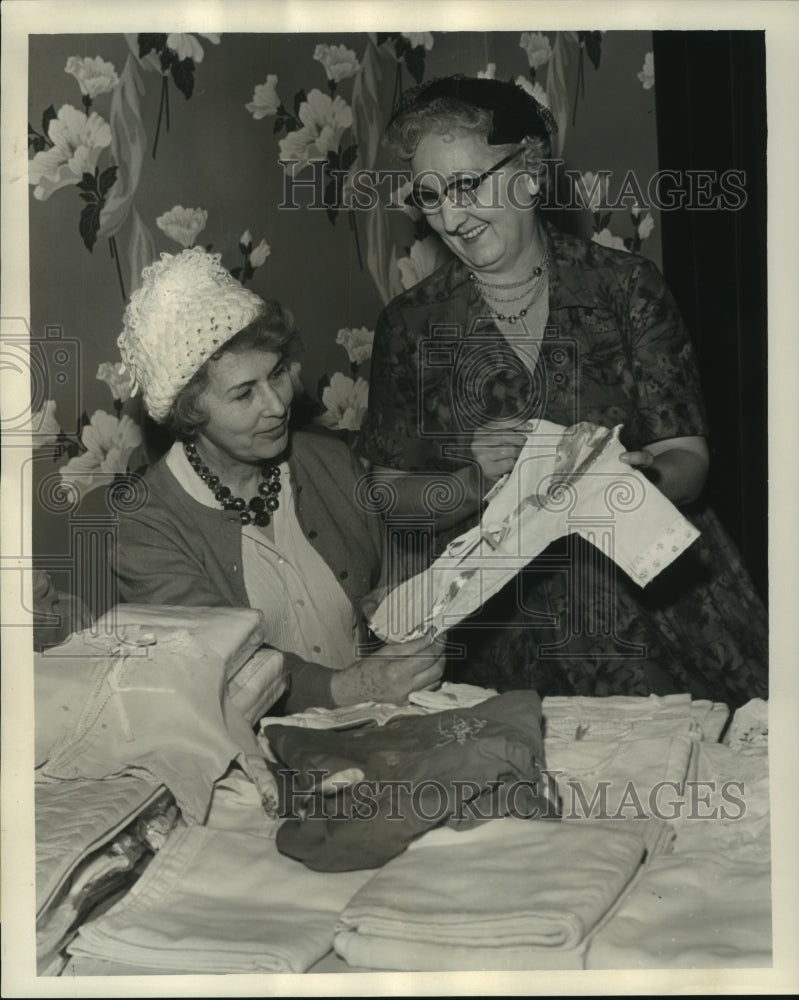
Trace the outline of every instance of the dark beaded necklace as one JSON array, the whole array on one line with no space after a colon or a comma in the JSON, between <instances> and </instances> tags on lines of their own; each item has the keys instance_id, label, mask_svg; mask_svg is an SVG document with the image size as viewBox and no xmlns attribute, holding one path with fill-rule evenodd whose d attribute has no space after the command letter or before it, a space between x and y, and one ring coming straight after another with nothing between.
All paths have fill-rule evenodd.
<instances>
[{"instance_id":1,"label":"dark beaded necklace","mask_svg":"<svg viewBox=\"0 0 799 1000\"><path fill-rule=\"evenodd\" d=\"M204 464L193 443L184 441L184 453L198 476L213 493L216 500L227 510L234 510L238 512L242 525L253 523L260 527L267 526L271 520L271 516L279 507L278 495L281 490L279 466L266 464L260 469L264 480L258 487L259 495L252 498L248 503L241 497L233 497L231 489L220 483L219 477L213 475L208 467Z\"/></svg>"}]
</instances>

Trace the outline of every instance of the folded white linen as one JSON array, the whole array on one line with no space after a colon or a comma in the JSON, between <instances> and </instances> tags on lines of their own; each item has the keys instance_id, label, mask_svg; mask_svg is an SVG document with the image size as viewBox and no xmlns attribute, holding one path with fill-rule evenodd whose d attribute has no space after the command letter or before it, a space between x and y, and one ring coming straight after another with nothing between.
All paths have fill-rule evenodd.
<instances>
[{"instance_id":1,"label":"folded white linen","mask_svg":"<svg viewBox=\"0 0 799 1000\"><path fill-rule=\"evenodd\" d=\"M157 969L213 973L304 972L331 949L335 923L344 905L374 872L318 873L278 853L274 840L227 830L195 826L173 830L167 842L125 897L101 917L83 926L68 949L71 954Z\"/></svg>"},{"instance_id":2,"label":"folded white linen","mask_svg":"<svg viewBox=\"0 0 799 1000\"><path fill-rule=\"evenodd\" d=\"M580 952L586 938L610 910L639 868L646 848L638 833L585 822L565 823L502 818L468 831L434 830L380 870L348 903L337 926L335 949L351 963L375 968L500 969L509 968L580 967Z\"/></svg>"},{"instance_id":3,"label":"folded white linen","mask_svg":"<svg viewBox=\"0 0 799 1000\"><path fill-rule=\"evenodd\" d=\"M655 858L633 887L616 913L592 938L587 951L586 968L592 969L764 967L772 964L770 870L768 863L745 862L712 852L676 853Z\"/></svg>"}]
</instances>

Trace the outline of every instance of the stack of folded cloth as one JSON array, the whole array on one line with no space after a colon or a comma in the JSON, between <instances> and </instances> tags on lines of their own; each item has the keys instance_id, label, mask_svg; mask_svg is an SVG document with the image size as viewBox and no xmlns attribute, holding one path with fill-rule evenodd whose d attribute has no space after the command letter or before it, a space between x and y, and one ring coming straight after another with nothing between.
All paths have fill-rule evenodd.
<instances>
[{"instance_id":1,"label":"stack of folded cloth","mask_svg":"<svg viewBox=\"0 0 799 1000\"><path fill-rule=\"evenodd\" d=\"M651 816L669 819L670 815L663 815L671 798L683 795L687 782L695 779L698 765L698 748L704 739L716 740L728 716L727 706L718 704L692 701L689 695L653 696L647 698L625 697L591 698L548 698L544 700L545 746L549 774L556 780L561 797L564 817L589 816L621 819Z\"/></svg>"},{"instance_id":2,"label":"stack of folded cloth","mask_svg":"<svg viewBox=\"0 0 799 1000\"><path fill-rule=\"evenodd\" d=\"M723 967L761 967L771 965L771 882L768 760L764 732L767 727L763 701L741 707L730 725L728 744L700 743L695 783L686 793L679 815L672 821L677 835L672 856L655 858L635 887L628 892L614 917L593 940L587 959L588 968L610 968Z\"/></svg>"},{"instance_id":3,"label":"stack of folded cloth","mask_svg":"<svg viewBox=\"0 0 799 1000\"><path fill-rule=\"evenodd\" d=\"M37 781L102 779L129 774L154 780L170 788L187 822L202 822L208 810L215 781L225 773L236 759L268 796L274 797L274 785L250 724L230 697L227 684L264 640L261 612L240 608L159 609L125 608L126 625L116 616L100 621L93 630L73 635L68 642L35 657L35 672Z\"/></svg>"},{"instance_id":4,"label":"stack of folded cloth","mask_svg":"<svg viewBox=\"0 0 799 1000\"><path fill-rule=\"evenodd\" d=\"M99 918L83 926L69 947L77 972L91 958L154 971L188 973L303 973L330 950L336 919L348 900L374 874L370 871L323 875L279 854L273 838L206 826L177 827L136 883L119 902Z\"/></svg>"},{"instance_id":5,"label":"stack of folded cloth","mask_svg":"<svg viewBox=\"0 0 799 1000\"><path fill-rule=\"evenodd\" d=\"M642 872L642 864L650 855L644 838L636 829L586 821L556 823L528 821L507 817L459 834L445 828L430 832L388 864L350 900L340 917L334 948L352 967L423 971L463 970L580 969L591 937L609 919L628 885ZM661 834L650 827L651 843L662 842Z\"/></svg>"}]
</instances>

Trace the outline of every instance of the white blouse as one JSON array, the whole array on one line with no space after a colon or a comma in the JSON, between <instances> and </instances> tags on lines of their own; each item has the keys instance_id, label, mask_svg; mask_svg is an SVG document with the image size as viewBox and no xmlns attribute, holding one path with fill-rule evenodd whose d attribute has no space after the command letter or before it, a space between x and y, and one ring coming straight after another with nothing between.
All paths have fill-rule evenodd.
<instances>
[{"instance_id":1,"label":"white blouse","mask_svg":"<svg viewBox=\"0 0 799 1000\"><path fill-rule=\"evenodd\" d=\"M334 573L306 537L298 520L288 463L283 461L280 466L282 488L279 509L273 513L274 542L253 524L242 528L242 554L245 589L251 606L263 611L266 625L266 642L276 648L335 669L342 669L356 660L357 620L351 602ZM182 444L178 442L170 450L166 459L167 466L187 493L205 506L219 509L219 504L188 462Z\"/></svg>"}]
</instances>

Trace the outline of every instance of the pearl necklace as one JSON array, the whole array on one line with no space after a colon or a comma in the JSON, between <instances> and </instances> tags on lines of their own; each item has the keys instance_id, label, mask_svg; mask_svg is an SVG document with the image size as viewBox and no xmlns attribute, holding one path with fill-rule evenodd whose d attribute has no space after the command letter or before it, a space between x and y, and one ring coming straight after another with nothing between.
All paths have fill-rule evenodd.
<instances>
[{"instance_id":1,"label":"pearl necklace","mask_svg":"<svg viewBox=\"0 0 799 1000\"><path fill-rule=\"evenodd\" d=\"M525 307L520 310L518 314L507 315L491 310L494 317L499 320L514 324L525 317L542 293L545 283L542 279L548 266L551 255L551 244L548 244L540 263L533 271L530 277L519 282L509 283L490 283L479 278L474 272L470 272L470 279L482 289L480 293L487 305L492 306L486 299L491 298L498 302L511 302L518 301L524 298L524 294L504 298L496 295L492 289L511 289L521 287L531 283L535 283L532 295Z\"/></svg>"},{"instance_id":2,"label":"pearl necklace","mask_svg":"<svg viewBox=\"0 0 799 1000\"><path fill-rule=\"evenodd\" d=\"M193 443L184 441L184 453L198 476L214 494L215 499L227 510L234 510L238 512L242 526L252 523L260 527L267 526L271 520L271 516L279 507L278 495L281 490L279 466L266 464L260 469L264 480L258 487L259 495L251 498L248 504L242 497L233 497L231 489L221 483L219 477L213 475L208 467L202 461Z\"/></svg>"}]
</instances>

